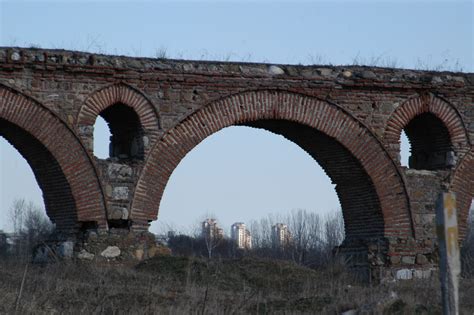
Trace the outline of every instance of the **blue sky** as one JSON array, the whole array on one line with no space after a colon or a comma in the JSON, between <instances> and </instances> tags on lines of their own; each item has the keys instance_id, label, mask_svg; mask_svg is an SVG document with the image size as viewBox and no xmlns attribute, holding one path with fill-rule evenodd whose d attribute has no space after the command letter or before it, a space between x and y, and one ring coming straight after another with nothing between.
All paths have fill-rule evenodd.
<instances>
[{"instance_id":1,"label":"blue sky","mask_svg":"<svg viewBox=\"0 0 474 315\"><path fill-rule=\"evenodd\" d=\"M0 46L33 46L82 50L105 53L155 57L161 50L173 58L230 60L296 64L325 63L339 64L374 63L409 68L461 70L473 73L473 3L457 1L338 1L324 2L294 1L290 2L252 1L233 2L227 1L201 2L127 1L0 1ZM187 228L206 212L212 212L227 226L236 221L245 221L263 216L271 212L285 212L295 208L303 208L324 213L340 207L330 181L315 162L304 152L293 144L276 135L243 127L231 127L208 138L185 158L172 175L162 202L159 220ZM27 164L4 140L0 139L0 228L8 229L7 212L13 198L24 197L42 204L41 193ZM105 137L105 131L100 131L96 138Z\"/></svg>"}]
</instances>

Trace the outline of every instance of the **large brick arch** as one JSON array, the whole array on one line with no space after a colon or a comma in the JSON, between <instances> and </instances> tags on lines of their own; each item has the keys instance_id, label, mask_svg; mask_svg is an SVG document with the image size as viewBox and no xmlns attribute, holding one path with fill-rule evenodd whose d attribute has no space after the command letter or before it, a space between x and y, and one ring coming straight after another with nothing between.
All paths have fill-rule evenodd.
<instances>
[{"instance_id":1,"label":"large brick arch","mask_svg":"<svg viewBox=\"0 0 474 315\"><path fill-rule=\"evenodd\" d=\"M141 92L130 86L121 83L105 87L93 93L87 98L78 115L76 123L80 130L84 127L90 127L94 126L97 116L106 109L116 104L122 104L132 108L136 113L144 130L146 135L150 138L150 143L153 143L156 138L159 127L159 121L158 114L150 100L147 99Z\"/></svg>"},{"instance_id":2,"label":"large brick arch","mask_svg":"<svg viewBox=\"0 0 474 315\"><path fill-rule=\"evenodd\" d=\"M337 147L338 152L348 157L348 164L361 167L356 172L365 174L364 183L371 190L359 206L364 206L365 199L370 199L369 203L377 205L377 209L366 209L363 215L366 222L354 219L354 225L361 225L355 228L370 230L371 216L381 216L383 235L389 237L406 237L413 236L413 231L408 198L403 179L394 163L380 142L362 123L340 107L311 97L282 91L251 91L227 97L211 103L186 118L165 134L155 145L151 152L138 182L132 206L131 217L133 221L146 222L156 219L159 205L165 186L171 174L183 157L206 137L226 127L234 125L249 125L280 133L300 144L306 151L311 145L311 137L319 137L329 145ZM290 123L306 129L300 132L310 137L305 140L298 141L298 135L294 138L279 130L280 122ZM348 187L351 174L345 174L327 162L326 171L330 177L348 178ZM350 197L355 197L354 204L361 200L351 192L336 188L341 202L350 201ZM346 222L346 230L352 223L345 212ZM337 158L333 151L327 157ZM342 186L337 181L335 186Z\"/></svg>"},{"instance_id":3,"label":"large brick arch","mask_svg":"<svg viewBox=\"0 0 474 315\"><path fill-rule=\"evenodd\" d=\"M450 189L456 193L460 238L463 239L467 233L469 210L474 194L474 152L471 150L460 162L455 170L451 183Z\"/></svg>"},{"instance_id":4,"label":"large brick arch","mask_svg":"<svg viewBox=\"0 0 474 315\"><path fill-rule=\"evenodd\" d=\"M85 149L73 131L53 113L45 107L33 100L19 93L4 86L0 86L0 135L5 137L23 156L29 163L42 190L47 214L56 225L59 230L73 230L79 227L79 222L96 222L99 226L106 227L106 210L103 195L95 169Z\"/></svg>"},{"instance_id":5,"label":"large brick arch","mask_svg":"<svg viewBox=\"0 0 474 315\"><path fill-rule=\"evenodd\" d=\"M458 153L466 153L469 148L469 139L461 116L455 108L450 104L442 99L431 94L426 94L411 98L396 108L390 117L387 123L384 135L384 142L392 157L397 161L400 150L400 140L401 134L406 125L417 116L422 114L429 113L434 115L442 121L449 133L450 139L454 149Z\"/></svg>"}]
</instances>

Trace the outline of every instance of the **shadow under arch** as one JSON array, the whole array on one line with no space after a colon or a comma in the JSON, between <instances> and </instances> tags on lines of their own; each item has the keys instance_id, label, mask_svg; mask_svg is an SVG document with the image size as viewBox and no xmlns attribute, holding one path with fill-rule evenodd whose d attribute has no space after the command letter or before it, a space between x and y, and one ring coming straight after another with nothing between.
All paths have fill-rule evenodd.
<instances>
[{"instance_id":1,"label":"shadow under arch","mask_svg":"<svg viewBox=\"0 0 474 315\"><path fill-rule=\"evenodd\" d=\"M346 230L346 238L389 237L414 237L413 227L410 215L408 198L402 177L380 142L364 125L341 108L336 105L321 101L315 98L289 92L264 90L247 92L230 96L213 102L191 114L164 135L156 144L151 151L137 185L132 205L131 218L134 223L146 225L157 218L159 204L166 184L173 171L183 157L206 137L226 127L234 125L244 125L262 128L282 135L298 144L316 159L336 185L336 189L343 208Z\"/></svg>"},{"instance_id":2,"label":"shadow under arch","mask_svg":"<svg viewBox=\"0 0 474 315\"><path fill-rule=\"evenodd\" d=\"M58 230L65 232L73 232L81 227L81 223L93 224L103 228L107 227L106 212L102 191L93 165L87 153L76 136L67 125L48 109L32 99L4 86L0 86L0 133L29 163L43 193L47 214Z\"/></svg>"}]
</instances>

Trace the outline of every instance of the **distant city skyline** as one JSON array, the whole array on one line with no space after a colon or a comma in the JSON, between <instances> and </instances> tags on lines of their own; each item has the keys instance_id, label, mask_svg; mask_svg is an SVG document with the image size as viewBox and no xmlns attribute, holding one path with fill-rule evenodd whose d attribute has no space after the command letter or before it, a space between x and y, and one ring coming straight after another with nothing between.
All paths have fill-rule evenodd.
<instances>
[{"instance_id":1,"label":"distant city skyline","mask_svg":"<svg viewBox=\"0 0 474 315\"><path fill-rule=\"evenodd\" d=\"M4 1L0 2L0 46L34 46L46 48L74 49L102 53L153 57L162 56L191 59L207 59L298 64L324 63L339 64L365 63L410 68L459 70L470 72L474 70L473 51L474 47L473 6L472 1L430 2L349 1L317 2L298 1L292 2L207 2L123 1ZM178 230L197 225L201 216L209 212L215 213L217 219L227 226L239 221L247 222L264 217L269 213L281 214L300 208L324 214L340 207L334 186L319 165L298 146L282 137L262 130L239 126L224 129L206 139L183 159L171 176L161 202L158 220L152 226L152 231L157 231L160 224L181 222ZM43 206L42 193L27 162L0 136L0 229L9 230L8 209L15 198L25 198ZM97 126L95 137L98 155L106 156L108 149L107 127ZM408 142L402 137L402 158L406 165Z\"/></svg>"}]
</instances>

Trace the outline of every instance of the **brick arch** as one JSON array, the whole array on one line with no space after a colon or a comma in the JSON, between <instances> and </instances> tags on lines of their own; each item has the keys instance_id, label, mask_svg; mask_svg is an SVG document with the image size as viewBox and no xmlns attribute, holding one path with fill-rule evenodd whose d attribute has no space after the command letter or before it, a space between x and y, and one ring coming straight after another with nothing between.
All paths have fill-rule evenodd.
<instances>
[{"instance_id":1,"label":"brick arch","mask_svg":"<svg viewBox=\"0 0 474 315\"><path fill-rule=\"evenodd\" d=\"M419 115L427 113L432 114L438 118L445 126L448 130L452 146L457 153L466 153L470 145L469 139L461 116L455 108L451 104L432 94L427 94L411 98L399 106L392 114L387 122L386 128L384 134L384 142L393 159L399 162L400 144L400 138L403 130L413 119Z\"/></svg>"},{"instance_id":2,"label":"brick arch","mask_svg":"<svg viewBox=\"0 0 474 315\"><path fill-rule=\"evenodd\" d=\"M0 135L4 136L20 153L29 163L43 193L47 214L56 225L59 230L66 231L74 230L79 227L79 222L95 222L102 227L106 227L106 210L103 195L95 169L85 149L73 131L52 112L37 102L7 87L0 86Z\"/></svg>"},{"instance_id":3,"label":"brick arch","mask_svg":"<svg viewBox=\"0 0 474 315\"><path fill-rule=\"evenodd\" d=\"M410 215L409 203L402 177L397 168L380 142L363 124L337 105L321 101L315 98L282 91L252 91L227 97L211 103L187 117L163 136L155 145L150 154L137 185L131 213L132 220L144 223L156 219L159 205L165 186L172 172L184 156L206 137L226 127L234 125L249 125L280 133L278 122L285 121L307 129L300 131L310 136L320 137L329 145L337 146L340 152L347 151L352 159L348 163L359 164L368 184L374 192L369 198L378 203L378 210L382 219L383 236L413 236L413 227ZM340 199L347 200L344 195L345 191L336 189ZM327 174L337 176L338 169L326 170ZM370 215L377 216L373 213L363 213L370 226ZM364 222L357 222L363 226ZM331 157L331 151L327 156Z\"/></svg>"},{"instance_id":4,"label":"brick arch","mask_svg":"<svg viewBox=\"0 0 474 315\"><path fill-rule=\"evenodd\" d=\"M87 98L78 115L76 123L79 129L79 133L87 145L87 136L92 136L86 132L86 137L84 137L84 127L92 127L95 123L97 116L106 109L116 104L122 104L131 107L137 114L145 133L150 139L150 143L153 143L156 138L159 127L159 120L157 111L151 102L144 95L134 88L124 84L115 84L101 89L95 92ZM92 150L91 144L88 150Z\"/></svg>"},{"instance_id":5,"label":"brick arch","mask_svg":"<svg viewBox=\"0 0 474 315\"><path fill-rule=\"evenodd\" d=\"M471 202L474 197L474 152L471 150L460 162L454 172L450 185L450 189L456 193L458 216L460 238L463 239L466 234L468 226L468 219Z\"/></svg>"}]
</instances>

